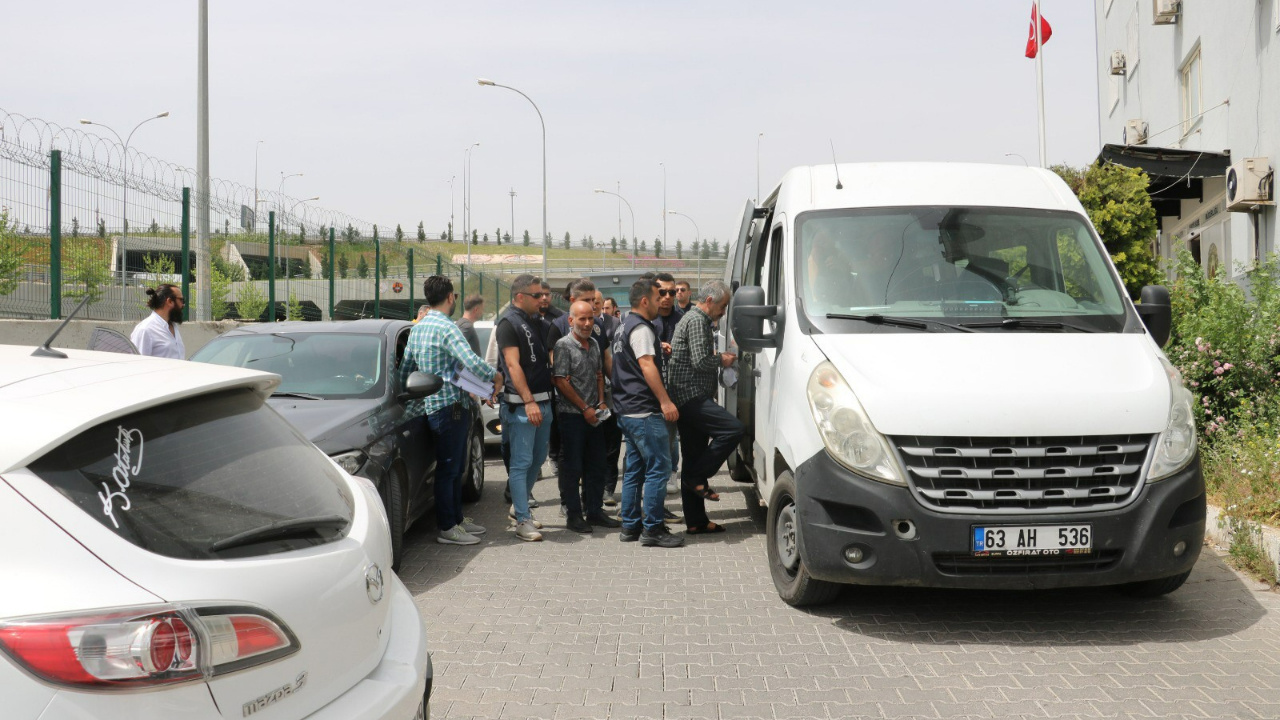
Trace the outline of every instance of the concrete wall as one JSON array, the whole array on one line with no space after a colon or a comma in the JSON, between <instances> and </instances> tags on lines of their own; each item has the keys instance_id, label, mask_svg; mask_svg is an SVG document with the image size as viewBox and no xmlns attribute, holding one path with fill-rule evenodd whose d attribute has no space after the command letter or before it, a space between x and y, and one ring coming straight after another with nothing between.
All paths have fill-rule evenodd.
<instances>
[{"instance_id":1,"label":"concrete wall","mask_svg":"<svg viewBox=\"0 0 1280 720\"><path fill-rule=\"evenodd\" d=\"M0 320L0 344L39 346L54 332L61 321L45 320ZM66 348L83 349L87 347L90 335L96 327L107 327L129 336L137 321L120 322L116 321L72 320L51 345L55 348ZM183 324L180 329L188 356L194 353L215 337L241 324L233 321L189 322Z\"/></svg>"},{"instance_id":2,"label":"concrete wall","mask_svg":"<svg viewBox=\"0 0 1280 720\"><path fill-rule=\"evenodd\" d=\"M1230 154L1233 163L1248 157L1268 157L1273 168L1280 164L1280 0L1260 0L1256 2L1184 2L1176 25L1154 25L1153 0L1095 0L1100 133L1103 143L1123 144L1126 121L1139 118L1147 123L1150 136L1147 145ZM1248 213L1224 212L1225 184L1220 177L1205 181L1203 199L1181 200L1181 218L1166 217L1159 244L1162 255L1168 256L1176 239L1201 233L1202 257L1207 258L1213 243L1223 264L1238 276L1240 264L1254 261L1253 219ZM1197 51L1200 55L1202 116L1183 128L1182 68ZM1259 246L1264 255L1276 251L1277 214L1275 206L1263 209L1258 218ZM1126 54L1127 74L1110 75L1110 57L1115 50Z\"/></svg>"}]
</instances>

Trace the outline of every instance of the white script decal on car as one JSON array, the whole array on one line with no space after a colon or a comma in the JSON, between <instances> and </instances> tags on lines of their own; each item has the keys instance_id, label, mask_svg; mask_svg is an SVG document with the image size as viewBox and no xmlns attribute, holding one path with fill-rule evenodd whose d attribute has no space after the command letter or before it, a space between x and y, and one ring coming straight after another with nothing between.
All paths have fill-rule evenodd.
<instances>
[{"instance_id":1,"label":"white script decal on car","mask_svg":"<svg viewBox=\"0 0 1280 720\"><path fill-rule=\"evenodd\" d=\"M102 482L103 492L97 493L103 504L103 512L112 522L114 527L118 529L119 525L114 515L116 499L121 501L120 509L126 511L131 508L131 502L125 491L130 487L131 479L139 474L143 459L144 439L140 430L134 429L130 430L118 425L117 440L117 448L114 456L116 463L111 474L117 488L113 489L108 482ZM133 463L132 454L136 437L137 461Z\"/></svg>"}]
</instances>

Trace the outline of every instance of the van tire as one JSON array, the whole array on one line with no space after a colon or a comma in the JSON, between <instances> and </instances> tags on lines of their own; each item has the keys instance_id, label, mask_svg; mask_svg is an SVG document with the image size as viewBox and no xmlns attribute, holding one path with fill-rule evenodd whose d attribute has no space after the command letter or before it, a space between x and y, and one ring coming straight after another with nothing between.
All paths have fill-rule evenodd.
<instances>
[{"instance_id":1,"label":"van tire","mask_svg":"<svg viewBox=\"0 0 1280 720\"><path fill-rule=\"evenodd\" d=\"M825 604L835 599L841 589L839 584L815 579L809 575L799 551L799 534L800 530L796 499L795 481L790 471L784 471L778 475L774 485L767 511L766 532L766 546L772 579L780 596L787 604L797 607Z\"/></svg>"},{"instance_id":2,"label":"van tire","mask_svg":"<svg viewBox=\"0 0 1280 720\"><path fill-rule=\"evenodd\" d=\"M1190 570L1180 574L1169 577L1131 583L1117 586L1117 590L1126 595L1136 598L1155 598L1171 593L1181 587L1192 572Z\"/></svg>"},{"instance_id":3,"label":"van tire","mask_svg":"<svg viewBox=\"0 0 1280 720\"><path fill-rule=\"evenodd\" d=\"M390 531L393 561L392 570L399 570L403 553L404 538L407 522L407 510L405 500L405 472L398 462L392 465L385 478L384 484L385 492L384 502Z\"/></svg>"},{"instance_id":4,"label":"van tire","mask_svg":"<svg viewBox=\"0 0 1280 720\"><path fill-rule=\"evenodd\" d=\"M735 482L746 484L754 484L754 478L748 466L742 459L739 450L735 449L728 457L726 463L730 478Z\"/></svg>"}]
</instances>

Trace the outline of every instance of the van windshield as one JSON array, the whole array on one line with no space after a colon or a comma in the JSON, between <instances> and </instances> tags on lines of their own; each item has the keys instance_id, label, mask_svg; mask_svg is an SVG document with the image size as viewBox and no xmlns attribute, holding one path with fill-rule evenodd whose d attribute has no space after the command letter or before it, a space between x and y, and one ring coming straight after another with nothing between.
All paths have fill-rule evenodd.
<instances>
[{"instance_id":1,"label":"van windshield","mask_svg":"<svg viewBox=\"0 0 1280 720\"><path fill-rule=\"evenodd\" d=\"M1119 286L1090 227L1076 214L1058 211L981 207L909 207L805 212L797 217L798 293L809 321L825 333L869 332L884 326L840 316L935 319L929 326L959 326L981 332L1002 330L1120 332L1130 325Z\"/></svg>"}]
</instances>

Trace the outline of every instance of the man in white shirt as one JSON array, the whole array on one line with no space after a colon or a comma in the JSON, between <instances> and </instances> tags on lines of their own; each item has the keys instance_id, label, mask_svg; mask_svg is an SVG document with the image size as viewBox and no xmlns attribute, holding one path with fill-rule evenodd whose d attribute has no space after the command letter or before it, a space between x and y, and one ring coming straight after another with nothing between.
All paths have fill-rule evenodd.
<instances>
[{"instance_id":1,"label":"man in white shirt","mask_svg":"<svg viewBox=\"0 0 1280 720\"><path fill-rule=\"evenodd\" d=\"M177 326L183 322L183 310L185 303L181 288L172 284L165 283L146 291L148 298L147 305L153 312L135 326L130 338L141 355L186 360L185 347Z\"/></svg>"}]
</instances>

